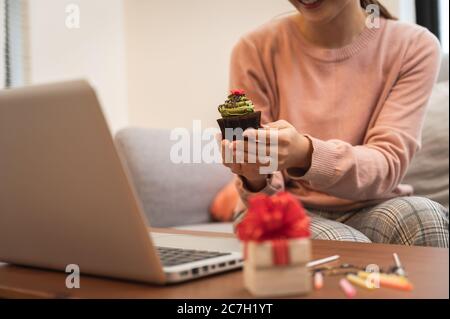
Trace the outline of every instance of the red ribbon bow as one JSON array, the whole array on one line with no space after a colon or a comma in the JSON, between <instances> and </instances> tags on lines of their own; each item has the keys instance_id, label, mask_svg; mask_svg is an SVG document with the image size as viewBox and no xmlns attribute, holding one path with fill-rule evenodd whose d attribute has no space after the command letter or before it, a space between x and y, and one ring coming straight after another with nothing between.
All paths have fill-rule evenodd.
<instances>
[{"instance_id":1,"label":"red ribbon bow","mask_svg":"<svg viewBox=\"0 0 450 319\"><path fill-rule=\"evenodd\" d=\"M300 202L292 195L286 192L283 192L271 197L267 195L255 195L249 199L248 212L242 221L237 227L237 235L240 240L245 241L255 241L259 242L267 240L274 240L311 237L309 228L310 220Z\"/></svg>"}]
</instances>

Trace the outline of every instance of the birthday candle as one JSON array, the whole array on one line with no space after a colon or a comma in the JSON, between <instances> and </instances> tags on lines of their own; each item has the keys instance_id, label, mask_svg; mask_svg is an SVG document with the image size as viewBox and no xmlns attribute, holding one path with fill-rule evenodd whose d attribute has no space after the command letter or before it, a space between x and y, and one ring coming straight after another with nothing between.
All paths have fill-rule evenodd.
<instances>
[{"instance_id":1,"label":"birthday candle","mask_svg":"<svg viewBox=\"0 0 450 319\"><path fill-rule=\"evenodd\" d=\"M381 278L380 276L380 286L390 288L408 291L414 290L412 285L408 280L403 278L386 276L382 276Z\"/></svg>"},{"instance_id":2,"label":"birthday candle","mask_svg":"<svg viewBox=\"0 0 450 319\"><path fill-rule=\"evenodd\" d=\"M388 288L398 289L399 290L410 291L413 289L413 285L404 277L390 274L378 274L379 282L380 286ZM365 279L369 277L373 273L364 272L360 271L362 272L358 272L358 276Z\"/></svg>"},{"instance_id":3,"label":"birthday candle","mask_svg":"<svg viewBox=\"0 0 450 319\"><path fill-rule=\"evenodd\" d=\"M372 290L376 288L375 285L371 284L372 283L367 282L367 280L353 274L348 274L346 277L348 281L352 283L353 284L366 289Z\"/></svg>"},{"instance_id":4,"label":"birthday candle","mask_svg":"<svg viewBox=\"0 0 450 319\"><path fill-rule=\"evenodd\" d=\"M323 275L322 273L318 271L319 272L315 272L314 277L314 288L317 290L321 289L323 286Z\"/></svg>"},{"instance_id":5,"label":"birthday candle","mask_svg":"<svg viewBox=\"0 0 450 319\"><path fill-rule=\"evenodd\" d=\"M344 292L347 297L349 298L353 298L356 294L356 290L347 279L343 278L339 281L339 284L341 288Z\"/></svg>"}]
</instances>

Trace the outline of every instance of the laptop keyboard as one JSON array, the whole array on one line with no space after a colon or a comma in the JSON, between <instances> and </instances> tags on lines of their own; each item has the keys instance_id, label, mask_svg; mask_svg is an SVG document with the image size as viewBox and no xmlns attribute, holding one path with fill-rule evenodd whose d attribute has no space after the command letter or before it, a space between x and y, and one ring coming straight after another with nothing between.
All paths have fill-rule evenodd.
<instances>
[{"instance_id":1,"label":"laptop keyboard","mask_svg":"<svg viewBox=\"0 0 450 319\"><path fill-rule=\"evenodd\" d=\"M208 259L227 255L231 255L229 253L210 251L194 250L174 248L162 247L156 247L160 257L163 266L172 266Z\"/></svg>"}]
</instances>

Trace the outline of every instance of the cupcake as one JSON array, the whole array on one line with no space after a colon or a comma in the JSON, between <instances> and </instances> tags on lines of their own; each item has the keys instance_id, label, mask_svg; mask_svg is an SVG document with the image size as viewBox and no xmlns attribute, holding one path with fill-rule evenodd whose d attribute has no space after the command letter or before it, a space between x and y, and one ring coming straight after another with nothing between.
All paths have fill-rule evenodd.
<instances>
[{"instance_id":1,"label":"cupcake","mask_svg":"<svg viewBox=\"0 0 450 319\"><path fill-rule=\"evenodd\" d=\"M227 138L231 140L242 139L242 132L249 128L253 128L257 129L261 127L260 125L261 113L260 111L255 112L253 102L246 97L244 90L231 90L230 94L224 104L221 105L217 108L223 118L217 120L221 130L223 139ZM233 131L227 134L236 134L233 136L226 136L226 128L234 129L239 128L243 130Z\"/></svg>"}]
</instances>

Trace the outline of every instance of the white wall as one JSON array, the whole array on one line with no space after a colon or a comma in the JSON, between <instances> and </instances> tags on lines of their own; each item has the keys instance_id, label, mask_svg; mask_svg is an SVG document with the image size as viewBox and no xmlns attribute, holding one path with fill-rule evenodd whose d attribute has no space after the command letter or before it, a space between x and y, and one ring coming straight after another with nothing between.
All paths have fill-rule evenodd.
<instances>
[{"instance_id":1,"label":"white wall","mask_svg":"<svg viewBox=\"0 0 450 319\"><path fill-rule=\"evenodd\" d=\"M155 0L126 0L125 4L129 110L130 124L134 125L156 127L192 127L192 119L201 119L205 126L217 126L215 120L220 116L216 108L226 97L228 86L228 74L229 58L232 46L244 32L252 29L279 14L294 9L287 0L201 0L179 1Z\"/></svg>"},{"instance_id":2,"label":"white wall","mask_svg":"<svg viewBox=\"0 0 450 319\"><path fill-rule=\"evenodd\" d=\"M128 112L126 92L126 82L123 13L122 0L29 0L30 44L31 61L30 70L30 79L32 83L40 83L79 78L87 78L96 88L108 120L111 127L114 131L128 124ZM69 3L79 5L80 13L80 29L70 29L66 27L66 7Z\"/></svg>"},{"instance_id":3,"label":"white wall","mask_svg":"<svg viewBox=\"0 0 450 319\"><path fill-rule=\"evenodd\" d=\"M449 0L441 0L439 1L440 9L440 20L442 24L441 26L441 30L442 48L444 52L449 53Z\"/></svg>"},{"instance_id":4,"label":"white wall","mask_svg":"<svg viewBox=\"0 0 450 319\"><path fill-rule=\"evenodd\" d=\"M414 23L416 19L415 14L415 1L413 0L381 0L381 1L390 11L393 14L398 18L403 21L408 21L406 22Z\"/></svg>"}]
</instances>

